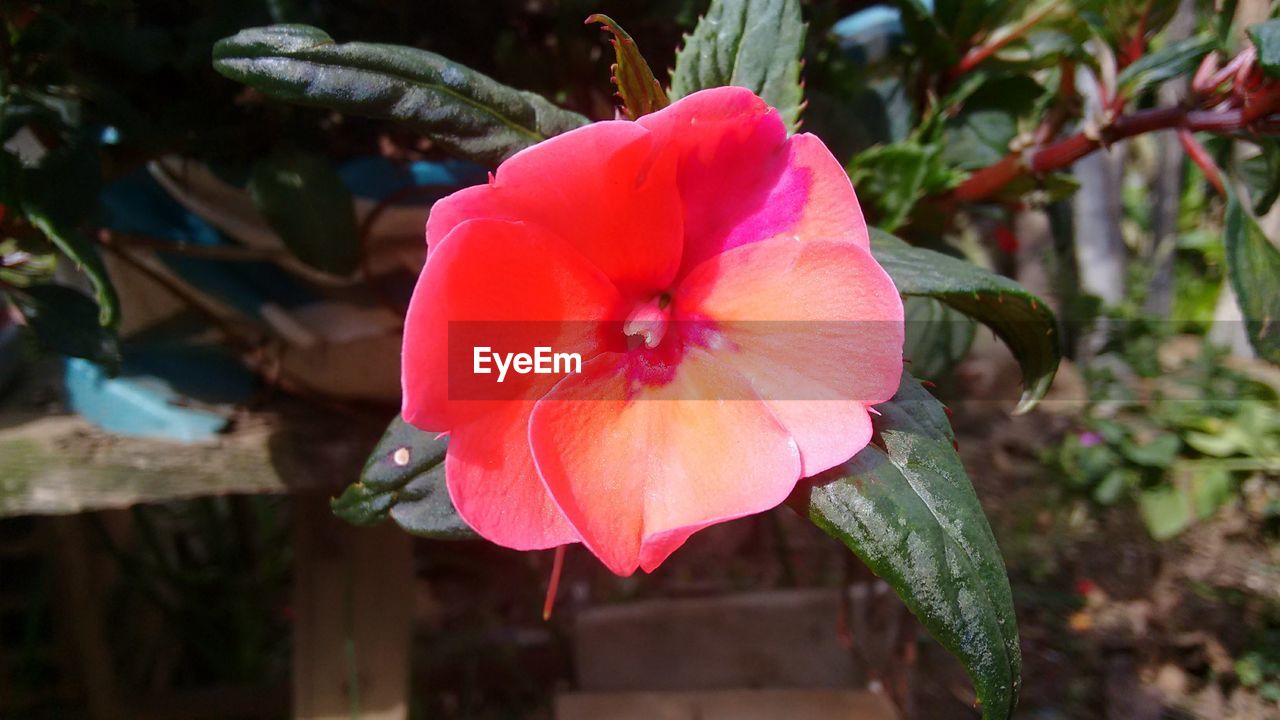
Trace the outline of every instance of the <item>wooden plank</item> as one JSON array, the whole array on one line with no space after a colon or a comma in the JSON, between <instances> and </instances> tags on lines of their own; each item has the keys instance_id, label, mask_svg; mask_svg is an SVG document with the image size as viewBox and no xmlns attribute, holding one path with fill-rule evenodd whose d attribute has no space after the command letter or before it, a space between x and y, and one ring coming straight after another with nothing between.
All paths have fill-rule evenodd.
<instances>
[{"instance_id":1,"label":"wooden plank","mask_svg":"<svg viewBox=\"0 0 1280 720\"><path fill-rule=\"evenodd\" d=\"M66 633L69 649L74 653L75 671L85 691L89 717L95 720L111 720L127 716L114 674L114 666L106 639L101 603L102 594L92 570L84 517L56 517L51 524L52 548L56 570L56 620L59 632Z\"/></svg>"},{"instance_id":2,"label":"wooden plank","mask_svg":"<svg viewBox=\"0 0 1280 720\"><path fill-rule=\"evenodd\" d=\"M324 496L299 496L294 503L294 576L293 717L303 720L334 720L358 717L362 720L403 720L409 711L407 694L412 617L413 583L412 538L393 524L359 529L333 517Z\"/></svg>"},{"instance_id":3,"label":"wooden plank","mask_svg":"<svg viewBox=\"0 0 1280 720\"><path fill-rule=\"evenodd\" d=\"M594 693L561 694L556 700L556 720L776 720L780 718L821 718L825 720L896 720L898 715L885 695L865 691L791 689L787 690L740 690L702 692Z\"/></svg>"},{"instance_id":4,"label":"wooden plank","mask_svg":"<svg viewBox=\"0 0 1280 720\"><path fill-rule=\"evenodd\" d=\"M187 444L106 434L77 416L8 412L0 414L0 517L33 514L66 514L201 496L243 493L332 492L354 479L385 423L317 409L289 400L277 411L244 414L235 421L234 429L211 444Z\"/></svg>"}]
</instances>

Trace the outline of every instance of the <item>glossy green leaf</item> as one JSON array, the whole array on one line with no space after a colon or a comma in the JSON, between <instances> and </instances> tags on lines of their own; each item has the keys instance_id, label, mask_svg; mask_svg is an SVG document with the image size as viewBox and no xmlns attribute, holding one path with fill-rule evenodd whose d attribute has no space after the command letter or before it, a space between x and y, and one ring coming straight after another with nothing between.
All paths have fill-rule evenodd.
<instances>
[{"instance_id":1,"label":"glossy green leaf","mask_svg":"<svg viewBox=\"0 0 1280 720\"><path fill-rule=\"evenodd\" d=\"M1254 350L1262 357L1273 363L1280 363L1280 252L1267 238L1255 219L1245 210L1235 192L1228 189L1228 200L1224 223L1226 262L1229 277L1245 320L1246 330Z\"/></svg>"},{"instance_id":2,"label":"glossy green leaf","mask_svg":"<svg viewBox=\"0 0 1280 720\"><path fill-rule=\"evenodd\" d=\"M513 89L473 70L428 51L393 45L357 42L337 44L323 30L303 25L277 25L244 30L215 44L213 51L214 68L225 76L248 85L270 97L292 103L330 108L347 113L404 121L425 134L444 149L456 155L494 166L519 150L588 122L583 116L559 108L538 95Z\"/></svg>"},{"instance_id":3,"label":"glossy green leaf","mask_svg":"<svg viewBox=\"0 0 1280 720\"><path fill-rule=\"evenodd\" d=\"M1021 659L1012 596L999 548L953 444L954 438L942 405L905 372L899 391L891 401L876 406L881 416L873 418L874 429L883 446L871 445L843 465L819 475L795 493L788 502L859 556L874 572L890 584L933 637L960 659L973 681L985 719L1008 719L1013 713L1020 683Z\"/></svg>"},{"instance_id":4,"label":"glossy green leaf","mask_svg":"<svg viewBox=\"0 0 1280 720\"><path fill-rule=\"evenodd\" d=\"M1216 42L1212 37L1198 36L1168 44L1158 50L1144 55L1121 71L1117 78L1118 89L1127 97L1133 97L1148 89L1167 81L1193 72L1204 56L1214 49Z\"/></svg>"},{"instance_id":5,"label":"glossy green leaf","mask_svg":"<svg viewBox=\"0 0 1280 720\"><path fill-rule=\"evenodd\" d=\"M280 153L255 163L248 186L251 197L288 248L303 262L319 270L337 275L348 275L356 270L359 259L359 242L353 197L332 165L325 158L303 153Z\"/></svg>"},{"instance_id":6,"label":"glossy green leaf","mask_svg":"<svg viewBox=\"0 0 1280 720\"><path fill-rule=\"evenodd\" d=\"M354 524L369 525L381 522L389 516L406 531L419 536L440 539L468 539L478 537L458 515L451 502L444 480L444 462L447 440L413 427L397 416L391 423L367 461L358 482L351 485L331 503L334 514Z\"/></svg>"},{"instance_id":7,"label":"glossy green leaf","mask_svg":"<svg viewBox=\"0 0 1280 720\"><path fill-rule=\"evenodd\" d=\"M789 129L797 129L803 105L803 88L800 77L806 26L802 19L799 0L713 0L705 16L701 18L692 34L686 37L684 47L678 52L671 85L671 96L673 100L703 89L724 86L741 86L750 89L778 110Z\"/></svg>"},{"instance_id":8,"label":"glossy green leaf","mask_svg":"<svg viewBox=\"0 0 1280 720\"><path fill-rule=\"evenodd\" d=\"M918 295L934 298L991 328L1009 348L1021 367L1024 389L1016 413L1026 412L1042 399L1052 383L1060 358L1057 320L1046 304L1014 281L994 274L965 261L925 249L914 247L887 233L872 229L872 253L888 273L901 293L908 296Z\"/></svg>"},{"instance_id":9,"label":"glossy green leaf","mask_svg":"<svg viewBox=\"0 0 1280 720\"><path fill-rule=\"evenodd\" d=\"M951 371L967 354L974 339L976 328L974 321L958 311L931 297L919 296L909 296L904 299L905 335L903 355L913 375L923 379L932 379L940 377Z\"/></svg>"},{"instance_id":10,"label":"glossy green leaf","mask_svg":"<svg viewBox=\"0 0 1280 720\"><path fill-rule=\"evenodd\" d=\"M1266 74L1275 77L1280 77L1280 19L1274 19L1248 27L1247 32L1257 51L1258 63Z\"/></svg>"},{"instance_id":11,"label":"glossy green leaf","mask_svg":"<svg viewBox=\"0 0 1280 720\"><path fill-rule=\"evenodd\" d=\"M611 43L615 52L616 61L612 67L613 80L623 103L623 110L629 119L633 120L666 107L670 101L633 39L613 20L604 14L595 14L587 18L587 23L600 23L612 36Z\"/></svg>"},{"instance_id":12,"label":"glossy green leaf","mask_svg":"<svg viewBox=\"0 0 1280 720\"><path fill-rule=\"evenodd\" d=\"M11 288L7 292L41 345L48 350L70 356L88 359L114 369L121 360L115 331L98 323L99 309L92 299L70 287L48 284L39 284L20 288Z\"/></svg>"},{"instance_id":13,"label":"glossy green leaf","mask_svg":"<svg viewBox=\"0 0 1280 720\"><path fill-rule=\"evenodd\" d=\"M95 146L85 140L52 151L35 167L24 174L22 193L22 209L28 220L83 271L94 287L99 311L98 322L105 326L114 326L118 321L119 301L98 250L79 228L94 210L102 183L100 162Z\"/></svg>"}]
</instances>

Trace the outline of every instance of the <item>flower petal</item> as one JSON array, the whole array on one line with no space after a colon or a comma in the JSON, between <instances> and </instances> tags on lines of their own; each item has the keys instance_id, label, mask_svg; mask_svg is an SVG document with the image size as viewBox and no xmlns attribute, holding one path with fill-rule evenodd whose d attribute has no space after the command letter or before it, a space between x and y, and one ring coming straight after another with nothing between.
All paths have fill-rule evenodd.
<instances>
[{"instance_id":1,"label":"flower petal","mask_svg":"<svg viewBox=\"0 0 1280 720\"><path fill-rule=\"evenodd\" d=\"M719 87L691 94L663 110L640 118L637 123L651 128L661 146L678 155L678 181L684 206L685 245L682 274L722 251L785 233L845 240L867 247L867 234L860 208L845 170L818 138L805 134L787 138L785 126L777 112L744 87Z\"/></svg>"},{"instance_id":2,"label":"flower petal","mask_svg":"<svg viewBox=\"0 0 1280 720\"><path fill-rule=\"evenodd\" d=\"M491 412L457 428L451 435L445 463L446 482L453 504L464 521L479 534L494 543L518 550L543 549L578 541L578 535L565 520L546 490L535 468L529 448L528 435L529 416L534 406L532 400L494 404Z\"/></svg>"},{"instance_id":3,"label":"flower petal","mask_svg":"<svg viewBox=\"0 0 1280 720\"><path fill-rule=\"evenodd\" d=\"M488 219L461 222L435 249L418 280L407 314L402 360L403 416L406 421L425 430L457 432L457 423L488 410L495 400L536 400L559 379L554 375L509 375L501 385L495 384L496 374L482 376L474 374L474 347L487 346L495 352L530 352L538 346L554 348L556 352L578 352L585 360L606 347L593 322L619 315L620 297L610 281L566 243L535 225Z\"/></svg>"},{"instance_id":4,"label":"flower petal","mask_svg":"<svg viewBox=\"0 0 1280 720\"><path fill-rule=\"evenodd\" d=\"M667 287L680 264L682 229L681 206L675 182L675 154L662 151L647 128L630 121L603 121L551 138L520 152L503 163L489 184L465 189L438 201L433 207L426 227L429 250L462 221L479 217L534 222L571 244L629 295L648 296Z\"/></svg>"},{"instance_id":5,"label":"flower petal","mask_svg":"<svg viewBox=\"0 0 1280 720\"><path fill-rule=\"evenodd\" d=\"M865 248L849 242L781 237L733 249L700 265L685 278L672 305L693 316L709 318L725 341L712 348L713 358L743 375L797 441L806 477L845 461L866 445L872 433L866 407L892 398L902 370L903 312L900 295L885 272Z\"/></svg>"},{"instance_id":6,"label":"flower petal","mask_svg":"<svg viewBox=\"0 0 1280 720\"><path fill-rule=\"evenodd\" d=\"M671 381L662 385L635 384L628 379L631 354L604 353L585 365L582 374L569 376L537 404L530 420L530 442L537 466L552 497L585 543L615 574L630 575L638 566L651 571L699 528L769 509L785 500L799 478L800 462L794 442L741 376L716 364L704 351L694 348L684 355Z\"/></svg>"}]
</instances>

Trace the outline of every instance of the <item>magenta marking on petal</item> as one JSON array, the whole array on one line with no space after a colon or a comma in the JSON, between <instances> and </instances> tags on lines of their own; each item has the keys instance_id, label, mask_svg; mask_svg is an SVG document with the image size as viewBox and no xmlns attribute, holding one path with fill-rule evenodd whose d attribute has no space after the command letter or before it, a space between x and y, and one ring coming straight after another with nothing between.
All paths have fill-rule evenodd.
<instances>
[{"instance_id":1,"label":"magenta marking on petal","mask_svg":"<svg viewBox=\"0 0 1280 720\"><path fill-rule=\"evenodd\" d=\"M721 253L743 245L777 236L793 228L802 218L812 184L812 170L804 167L791 167L782 176L756 212L739 223L724 240Z\"/></svg>"}]
</instances>

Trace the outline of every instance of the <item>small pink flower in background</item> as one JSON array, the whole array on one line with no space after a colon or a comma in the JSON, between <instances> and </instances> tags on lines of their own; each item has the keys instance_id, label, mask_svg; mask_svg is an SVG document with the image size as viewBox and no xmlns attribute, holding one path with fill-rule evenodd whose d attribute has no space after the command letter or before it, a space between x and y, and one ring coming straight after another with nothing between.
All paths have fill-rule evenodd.
<instances>
[{"instance_id":1,"label":"small pink flower in background","mask_svg":"<svg viewBox=\"0 0 1280 720\"><path fill-rule=\"evenodd\" d=\"M1102 443L1105 439L1098 432L1092 431L1085 431L1079 435L1078 442L1083 447L1093 447Z\"/></svg>"},{"instance_id":2,"label":"small pink flower in background","mask_svg":"<svg viewBox=\"0 0 1280 720\"><path fill-rule=\"evenodd\" d=\"M847 174L816 136L788 136L778 113L745 88L719 88L698 92L640 120L596 123L540 143L505 161L489 184L460 191L436 203L427 225L428 259L413 296L406 323L403 360L404 418L424 430L450 433L445 480L459 515L481 535L506 547L537 550L580 541L618 575L653 569L702 527L776 507L801 479L840 464L868 445L872 432L867 408L894 395L902 371L903 313L899 294L869 251L867 230ZM535 344L582 356L581 373L509 376L502 395L484 399L458 390L471 361L471 344L483 342L495 351L529 351Z\"/></svg>"}]
</instances>

